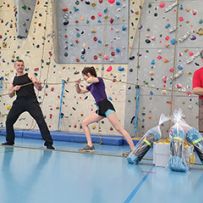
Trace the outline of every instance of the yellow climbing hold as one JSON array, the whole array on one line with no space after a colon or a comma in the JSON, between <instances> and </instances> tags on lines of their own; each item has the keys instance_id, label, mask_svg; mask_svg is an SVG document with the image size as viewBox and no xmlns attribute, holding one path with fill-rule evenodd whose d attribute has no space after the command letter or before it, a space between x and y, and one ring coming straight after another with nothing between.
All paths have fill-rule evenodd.
<instances>
[{"instance_id":1,"label":"yellow climbing hold","mask_svg":"<svg viewBox=\"0 0 203 203\"><path fill-rule=\"evenodd\" d=\"M6 110L10 110L11 109L11 105L6 105Z\"/></svg>"},{"instance_id":2,"label":"yellow climbing hold","mask_svg":"<svg viewBox=\"0 0 203 203\"><path fill-rule=\"evenodd\" d=\"M197 32L198 35L202 36L203 34L203 28L199 28L199 30Z\"/></svg>"}]
</instances>

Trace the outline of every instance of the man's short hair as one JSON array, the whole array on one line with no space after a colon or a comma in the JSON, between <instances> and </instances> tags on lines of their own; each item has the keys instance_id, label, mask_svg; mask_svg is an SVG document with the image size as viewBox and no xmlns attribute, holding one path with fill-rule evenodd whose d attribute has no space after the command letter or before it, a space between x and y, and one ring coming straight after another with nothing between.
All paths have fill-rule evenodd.
<instances>
[{"instance_id":1,"label":"man's short hair","mask_svg":"<svg viewBox=\"0 0 203 203\"><path fill-rule=\"evenodd\" d=\"M21 62L23 63L25 62L21 59L17 59L14 63L15 65L17 62Z\"/></svg>"}]
</instances>

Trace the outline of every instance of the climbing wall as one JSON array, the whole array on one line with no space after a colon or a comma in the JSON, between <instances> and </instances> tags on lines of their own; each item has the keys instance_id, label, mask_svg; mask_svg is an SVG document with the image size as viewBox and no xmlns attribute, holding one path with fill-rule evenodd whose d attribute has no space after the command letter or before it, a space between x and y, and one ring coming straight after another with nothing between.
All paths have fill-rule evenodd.
<instances>
[{"instance_id":1,"label":"climbing wall","mask_svg":"<svg viewBox=\"0 0 203 203\"><path fill-rule=\"evenodd\" d=\"M40 104L50 130L58 130L78 132L82 132L81 125L82 120L91 112L96 110L93 98L90 94L81 95L77 94L75 90L74 81L81 78L81 71L85 66L81 64L66 64L60 65L55 62L55 56L54 52L55 48L54 38L55 34L53 19L55 15L54 4L50 1L36 1L35 4L30 1L16 1L9 0L0 2L0 76L3 88L0 88L0 95L8 93L9 85L14 76L13 61L17 58L22 58L25 62L27 72L33 73L44 83L44 87L42 91L37 93ZM125 108L125 84L119 83L115 85L112 81L106 80L106 84L108 95L118 110L118 116L122 123L124 122ZM99 76L101 76L122 81L126 81L127 75L127 65L118 64L114 65L97 64L95 66ZM1 127L5 127L5 123L6 117L11 107L13 99L10 99L7 95L0 97L0 123ZM107 120L103 121L90 126L93 133L108 134L112 135L117 134ZM36 123L27 113L23 113L15 125L16 128L25 129L37 129ZM65 81L64 92L62 95L62 81ZM110 8L115 7L115 4L104 4ZM23 19L30 23L22 25ZM21 27L21 34L19 32L18 27ZM30 10L34 10L33 15ZM127 2L122 0L123 4ZM124 32L128 33L128 29ZM19 35L23 36L23 40ZM109 16L113 14L108 13Z\"/></svg>"},{"instance_id":2,"label":"climbing wall","mask_svg":"<svg viewBox=\"0 0 203 203\"><path fill-rule=\"evenodd\" d=\"M178 20L178 29L177 34L179 42L176 52L177 60L177 70L183 70L183 76L179 78L179 79L174 85L177 91L179 85L181 89L188 90L188 92L191 88L192 80L192 75L194 71L203 66L203 60L201 55L200 57L200 53L203 49L201 45L203 42L203 30L203 15L202 1L180 1ZM198 99L194 96L190 97L186 96L179 98L174 96L174 107L172 108L182 107L186 115L187 121L192 125L197 126L198 120ZM184 36L188 38L184 40ZM182 39L183 41L180 41Z\"/></svg>"},{"instance_id":3,"label":"climbing wall","mask_svg":"<svg viewBox=\"0 0 203 203\"><path fill-rule=\"evenodd\" d=\"M126 117L125 125L131 133L138 136L143 134L146 130L156 125L162 112L170 116L174 109L178 108L182 108L187 122L194 127L198 127L198 100L197 96L191 95L192 76L194 71L202 66L203 59L200 57L201 45L203 41L202 33L203 17L202 1L197 0L191 1L185 0L177 1L154 1L146 0L141 10L141 18L139 22L138 31L135 35L135 43L133 44L131 53L129 57L128 82L131 83L136 80L140 87L140 94L136 94L140 97L140 103L137 105L138 115L131 111L136 109L136 103L134 98L132 98L132 94L136 95L135 87L128 84L126 102L126 109L128 117ZM164 126L166 131L169 127L170 123ZM129 114L132 119L129 120ZM136 123L136 117L139 122Z\"/></svg>"},{"instance_id":4,"label":"climbing wall","mask_svg":"<svg viewBox=\"0 0 203 203\"><path fill-rule=\"evenodd\" d=\"M15 0L16 4L15 11L16 20L17 24L17 37L20 38L26 38L28 35L29 30L33 14L34 10L35 10L36 0Z\"/></svg>"},{"instance_id":5,"label":"climbing wall","mask_svg":"<svg viewBox=\"0 0 203 203\"><path fill-rule=\"evenodd\" d=\"M53 3L54 13L57 13L54 17L55 37L56 50L55 54L57 63L67 64L74 63L128 63L128 18L129 4L128 0L110 1L90 1L92 0L79 1L55 0Z\"/></svg>"}]
</instances>

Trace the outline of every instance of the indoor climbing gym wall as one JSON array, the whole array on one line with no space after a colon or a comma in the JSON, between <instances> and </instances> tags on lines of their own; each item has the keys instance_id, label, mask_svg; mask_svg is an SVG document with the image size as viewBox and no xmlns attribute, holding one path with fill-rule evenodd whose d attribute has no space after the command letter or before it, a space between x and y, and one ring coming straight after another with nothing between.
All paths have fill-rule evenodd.
<instances>
[{"instance_id":1,"label":"indoor climbing gym wall","mask_svg":"<svg viewBox=\"0 0 203 203\"><path fill-rule=\"evenodd\" d=\"M94 100L90 94L78 95L75 90L74 81L81 78L81 71L84 66L94 65L99 75L105 79L108 97L115 105L119 119L132 136L138 136L150 128L156 125L161 113L169 115L177 108L182 108L188 123L197 128L198 118L198 98L191 94L191 82L193 72L202 66L203 59L201 53L203 41L203 13L202 0L181 0L177 1L171 0L166 1L152 0L38 0L1 0L0 5L0 96L0 127L5 127L5 120L13 100L6 95L10 82L14 76L13 61L17 58L22 58L25 62L27 72L34 73L42 82L44 87L42 91L37 93L42 109L50 130L57 130L77 132L82 132L81 122L88 113L95 110ZM107 121L105 120L90 126L93 133L112 135L118 134ZM16 127L22 129L37 129L36 124L28 114L24 113L16 123Z\"/></svg>"},{"instance_id":2,"label":"indoor climbing gym wall","mask_svg":"<svg viewBox=\"0 0 203 203\"><path fill-rule=\"evenodd\" d=\"M57 130L77 132L82 132L81 123L85 116L96 109L93 98L90 94L82 95L76 94L74 81L81 78L81 71L84 66L95 64L99 76L103 76L111 80L106 80L107 93L117 109L120 120L124 125L125 109L126 84L120 83L114 84L111 79L126 81L127 76L128 48L128 21L129 1L125 0L115 2L111 1L52 1L40 0L36 1L28 0L17 0L15 1L9 0L0 2L0 72L2 88L0 89L1 95L5 95L0 98L1 120L1 127L5 127L5 121L13 100L7 96L9 85L14 76L13 61L17 58L22 58L25 62L27 72L34 73L42 82L44 86L43 90L37 93L42 109L50 130ZM93 133L109 134L113 135L117 133L108 122L105 120L99 123L91 125L91 129ZM25 112L16 123L16 128L25 129L37 129L36 122ZM89 25L92 29L86 29ZM70 56L66 57L67 52ZM77 58L82 61L80 63Z\"/></svg>"},{"instance_id":3,"label":"indoor climbing gym wall","mask_svg":"<svg viewBox=\"0 0 203 203\"><path fill-rule=\"evenodd\" d=\"M30 0L24 1L16 0L16 6L15 11L17 26L17 37L20 38L27 38L28 34L28 33L32 19L33 13L35 9L36 1L37 0Z\"/></svg>"},{"instance_id":4,"label":"indoor climbing gym wall","mask_svg":"<svg viewBox=\"0 0 203 203\"><path fill-rule=\"evenodd\" d=\"M93 1L89 0L83 1L79 1L55 0L53 4L54 12L56 14L54 19L56 52L55 53L57 62L62 64L79 63L96 63L100 64L109 63L128 63L128 16L129 6L128 0L118 1L111 4L107 1Z\"/></svg>"},{"instance_id":5,"label":"indoor climbing gym wall","mask_svg":"<svg viewBox=\"0 0 203 203\"><path fill-rule=\"evenodd\" d=\"M129 37L134 39L129 54L128 80L129 84L134 82L140 86L127 85L126 112L126 118L125 125L131 133L141 134L148 129L157 125L158 120L161 113L164 113L170 116L174 109L181 108L188 123L193 126L198 127L198 100L197 96L191 94L192 75L195 70L202 67L203 61L201 54L203 41L203 13L202 0L159 1L151 0L145 0L143 5L140 4L140 9L135 10L131 7L131 13L141 14L136 35ZM137 97L137 103L134 101ZM134 93L134 99L132 96Z\"/></svg>"}]
</instances>

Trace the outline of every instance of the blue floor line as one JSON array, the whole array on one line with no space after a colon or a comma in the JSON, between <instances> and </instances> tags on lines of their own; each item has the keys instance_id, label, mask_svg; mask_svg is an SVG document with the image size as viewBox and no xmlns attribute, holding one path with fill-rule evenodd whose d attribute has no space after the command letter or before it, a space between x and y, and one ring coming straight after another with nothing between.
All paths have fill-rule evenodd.
<instances>
[{"instance_id":1,"label":"blue floor line","mask_svg":"<svg viewBox=\"0 0 203 203\"><path fill-rule=\"evenodd\" d=\"M126 203L130 203L140 189L141 187L147 179L149 175L153 168L153 166L150 170L150 172L146 174L136 186L133 190L129 195L125 201L123 202Z\"/></svg>"}]
</instances>

